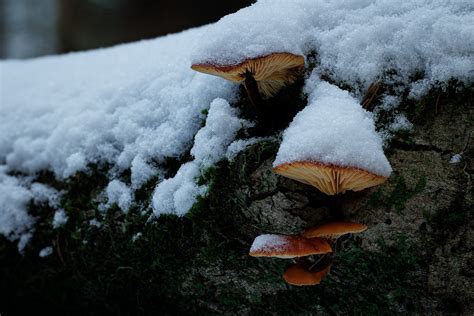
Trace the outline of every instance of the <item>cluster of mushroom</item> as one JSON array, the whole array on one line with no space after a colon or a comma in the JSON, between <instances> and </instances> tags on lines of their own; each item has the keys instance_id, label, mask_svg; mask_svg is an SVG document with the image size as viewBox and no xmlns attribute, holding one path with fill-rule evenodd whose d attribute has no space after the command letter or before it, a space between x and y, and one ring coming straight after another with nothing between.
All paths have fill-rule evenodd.
<instances>
[{"instance_id":1,"label":"cluster of mushroom","mask_svg":"<svg viewBox=\"0 0 474 316\"><path fill-rule=\"evenodd\" d=\"M328 83L318 83L318 87L309 98L309 105L298 114L285 132L273 169L278 174L313 186L327 195L335 195L349 190L358 191L383 183L391 173L391 167L383 152L382 143L375 130L373 122L357 101L346 92ZM312 285L319 284L322 278L329 273L331 260L321 260L328 257L338 237L345 234L364 231L367 227L361 224L344 222L336 222L309 229L300 235L291 236L266 234L256 237L249 254L258 257L300 258L312 255L323 255L322 259L312 263L299 259L297 264L290 266L283 276L289 284L300 285ZM288 53L274 53L269 55L248 59L238 64L221 65L205 62L192 65L193 70L222 77L233 82L243 83L252 102L256 107L258 116L264 99L273 96L284 86L295 81L304 68L304 57ZM340 149L341 142L347 146L346 151ZM323 134L316 133L324 130Z\"/></svg>"},{"instance_id":2,"label":"cluster of mushroom","mask_svg":"<svg viewBox=\"0 0 474 316\"><path fill-rule=\"evenodd\" d=\"M249 252L250 256L259 257L274 257L286 259L297 258L297 263L289 266L283 275L284 280L289 284L298 286L317 285L329 273L331 266L331 260L322 261L329 254L334 253L333 247L340 236L351 233L360 233L368 228L362 224L347 222L334 222L308 229L300 235L286 235L266 234L258 236L254 241ZM305 261L301 258L313 255L323 255L320 259L314 262Z\"/></svg>"}]
</instances>

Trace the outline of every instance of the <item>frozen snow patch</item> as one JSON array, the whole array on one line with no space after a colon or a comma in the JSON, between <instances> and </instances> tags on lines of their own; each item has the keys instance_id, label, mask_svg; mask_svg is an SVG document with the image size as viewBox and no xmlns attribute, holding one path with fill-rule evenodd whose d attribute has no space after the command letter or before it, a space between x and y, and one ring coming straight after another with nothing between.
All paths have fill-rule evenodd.
<instances>
[{"instance_id":1,"label":"frozen snow patch","mask_svg":"<svg viewBox=\"0 0 474 316\"><path fill-rule=\"evenodd\" d=\"M112 204L116 203L121 210L125 213L127 213L131 205L132 201L132 192L129 186L123 182L119 180L112 180L108 185L106 189L107 197L108 199L107 206L111 206Z\"/></svg>"},{"instance_id":2,"label":"frozen snow patch","mask_svg":"<svg viewBox=\"0 0 474 316\"><path fill-rule=\"evenodd\" d=\"M253 138L243 139L239 139L232 142L228 147L226 152L226 156L227 160L232 161L233 161L238 154L242 151L253 145L261 142L266 141L274 140L276 138L272 137L251 137Z\"/></svg>"},{"instance_id":3,"label":"frozen snow patch","mask_svg":"<svg viewBox=\"0 0 474 316\"><path fill-rule=\"evenodd\" d=\"M39 255L39 257L43 258L49 256L53 253L53 248L51 246L47 246L49 247L46 247L40 250Z\"/></svg>"},{"instance_id":4,"label":"frozen snow patch","mask_svg":"<svg viewBox=\"0 0 474 316\"><path fill-rule=\"evenodd\" d=\"M99 229L103 226L103 223L98 220L94 218L95 219L90 220L89 223L90 226L93 226Z\"/></svg>"},{"instance_id":5,"label":"frozen snow patch","mask_svg":"<svg viewBox=\"0 0 474 316\"><path fill-rule=\"evenodd\" d=\"M68 217L63 209L61 209L56 211L53 218L53 222L52 224L54 229L58 228L66 224L68 220Z\"/></svg>"},{"instance_id":6,"label":"frozen snow patch","mask_svg":"<svg viewBox=\"0 0 474 316\"><path fill-rule=\"evenodd\" d=\"M449 162L451 164L459 164L462 160L462 156L460 154L456 154L452 156Z\"/></svg>"}]
</instances>

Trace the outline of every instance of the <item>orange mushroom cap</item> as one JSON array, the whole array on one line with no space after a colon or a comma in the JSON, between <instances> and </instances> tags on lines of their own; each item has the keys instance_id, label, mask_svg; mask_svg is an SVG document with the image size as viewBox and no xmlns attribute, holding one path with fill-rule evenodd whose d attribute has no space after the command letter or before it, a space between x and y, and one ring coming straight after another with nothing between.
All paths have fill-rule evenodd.
<instances>
[{"instance_id":1,"label":"orange mushroom cap","mask_svg":"<svg viewBox=\"0 0 474 316\"><path fill-rule=\"evenodd\" d=\"M309 239L299 236L294 236L270 234L265 234L256 237L252 245L249 254L250 256L259 257L267 257L290 258L299 257L317 254L322 254L332 252L332 248L327 241L321 238L313 238Z\"/></svg>"},{"instance_id":2,"label":"orange mushroom cap","mask_svg":"<svg viewBox=\"0 0 474 316\"><path fill-rule=\"evenodd\" d=\"M191 66L193 70L204 73L221 77L234 82L241 82L245 80L246 74L250 73L257 82L258 89L264 97L269 97L275 95L282 87L295 81L298 76L304 68L304 57L300 55L296 55L284 52L280 52L254 58L248 59L238 64L228 65L221 65L209 63L198 63Z\"/></svg>"},{"instance_id":3,"label":"orange mushroom cap","mask_svg":"<svg viewBox=\"0 0 474 316\"><path fill-rule=\"evenodd\" d=\"M367 226L363 224L351 222L332 222L315 227L305 230L302 234L303 237L308 238L320 237L323 238L337 238L343 235L350 233L357 233L365 231L367 228Z\"/></svg>"},{"instance_id":4,"label":"orange mushroom cap","mask_svg":"<svg viewBox=\"0 0 474 316\"><path fill-rule=\"evenodd\" d=\"M322 280L330 271L330 264L321 269L317 271L310 271L301 266L297 264L291 266L287 269L283 275L284 280L288 283L292 285L301 286L316 285L320 284Z\"/></svg>"},{"instance_id":5,"label":"orange mushroom cap","mask_svg":"<svg viewBox=\"0 0 474 316\"><path fill-rule=\"evenodd\" d=\"M334 195L339 193L343 193L347 190L359 191L382 183L386 181L387 177L377 175L362 169L351 167L343 167L335 165L309 161L296 161L298 162L284 163L273 168L274 172L281 175L313 186L322 192L328 195Z\"/></svg>"}]
</instances>

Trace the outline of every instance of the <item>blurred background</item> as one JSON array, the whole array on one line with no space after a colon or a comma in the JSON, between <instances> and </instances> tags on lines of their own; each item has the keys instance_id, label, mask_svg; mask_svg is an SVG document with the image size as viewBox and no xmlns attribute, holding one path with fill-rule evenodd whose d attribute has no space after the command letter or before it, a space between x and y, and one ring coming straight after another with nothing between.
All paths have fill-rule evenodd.
<instances>
[{"instance_id":1,"label":"blurred background","mask_svg":"<svg viewBox=\"0 0 474 316\"><path fill-rule=\"evenodd\" d=\"M0 58L27 58L110 46L116 44L151 38L214 22L223 16L234 12L255 2L255 0L0 0Z\"/></svg>"}]
</instances>

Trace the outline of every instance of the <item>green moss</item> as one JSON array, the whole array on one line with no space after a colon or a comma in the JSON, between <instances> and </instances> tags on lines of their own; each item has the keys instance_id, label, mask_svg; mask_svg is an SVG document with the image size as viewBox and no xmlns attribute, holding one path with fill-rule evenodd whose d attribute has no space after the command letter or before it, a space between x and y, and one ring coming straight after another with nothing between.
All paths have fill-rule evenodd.
<instances>
[{"instance_id":1,"label":"green moss","mask_svg":"<svg viewBox=\"0 0 474 316\"><path fill-rule=\"evenodd\" d=\"M366 205L371 208L383 206L388 211L394 210L397 214L401 214L405 208L406 203L415 196L423 191L426 186L426 177L420 177L416 183L414 187L409 187L406 183L405 179L401 176L397 176L392 180L395 184L395 185L391 192L386 193L379 189L372 194L368 200Z\"/></svg>"},{"instance_id":2,"label":"green moss","mask_svg":"<svg viewBox=\"0 0 474 316\"><path fill-rule=\"evenodd\" d=\"M405 203L416 195L422 192L426 185L426 177L420 177L416 183L414 188L409 188L406 183L403 177L397 177L395 180L395 187L388 197L386 201L387 205L392 208L399 214L405 209Z\"/></svg>"}]
</instances>

